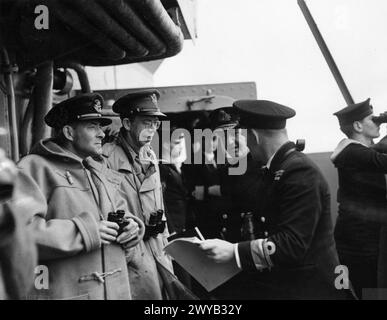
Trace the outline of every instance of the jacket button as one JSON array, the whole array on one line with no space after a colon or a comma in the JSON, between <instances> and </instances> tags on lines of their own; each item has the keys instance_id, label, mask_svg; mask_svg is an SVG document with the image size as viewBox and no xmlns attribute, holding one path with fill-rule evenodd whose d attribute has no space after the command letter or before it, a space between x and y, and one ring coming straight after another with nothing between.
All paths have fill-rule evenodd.
<instances>
[{"instance_id":1,"label":"jacket button","mask_svg":"<svg viewBox=\"0 0 387 320\"><path fill-rule=\"evenodd\" d=\"M266 230L264 233L265 238L266 236L267 238L269 234Z\"/></svg>"},{"instance_id":2,"label":"jacket button","mask_svg":"<svg viewBox=\"0 0 387 320\"><path fill-rule=\"evenodd\" d=\"M228 215L227 214L223 214L222 217L223 219L227 219L228 217Z\"/></svg>"},{"instance_id":3,"label":"jacket button","mask_svg":"<svg viewBox=\"0 0 387 320\"><path fill-rule=\"evenodd\" d=\"M265 220L266 220L264 216L261 217L261 222L263 222L264 224Z\"/></svg>"},{"instance_id":4,"label":"jacket button","mask_svg":"<svg viewBox=\"0 0 387 320\"><path fill-rule=\"evenodd\" d=\"M226 227L223 227L221 231L224 233L228 230L227 229Z\"/></svg>"}]
</instances>

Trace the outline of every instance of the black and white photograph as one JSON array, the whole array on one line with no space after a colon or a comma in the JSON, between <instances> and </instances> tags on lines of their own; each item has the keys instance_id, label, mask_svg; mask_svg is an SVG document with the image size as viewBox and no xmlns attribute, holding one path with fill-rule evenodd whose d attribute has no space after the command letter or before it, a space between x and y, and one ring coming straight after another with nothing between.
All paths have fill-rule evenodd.
<instances>
[{"instance_id":1,"label":"black and white photograph","mask_svg":"<svg viewBox=\"0 0 387 320\"><path fill-rule=\"evenodd\" d=\"M250 300L325 300L334 301L387 300L387 2L381 0L0 0L0 300L130 300L146 318L204 315L237 318L247 313Z\"/></svg>"}]
</instances>

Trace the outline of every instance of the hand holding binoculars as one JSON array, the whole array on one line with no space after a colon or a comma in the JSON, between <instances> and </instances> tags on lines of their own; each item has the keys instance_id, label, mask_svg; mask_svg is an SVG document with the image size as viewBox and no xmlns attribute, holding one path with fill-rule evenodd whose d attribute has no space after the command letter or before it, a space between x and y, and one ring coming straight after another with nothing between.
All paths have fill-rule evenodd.
<instances>
[{"instance_id":1,"label":"hand holding binoculars","mask_svg":"<svg viewBox=\"0 0 387 320\"><path fill-rule=\"evenodd\" d=\"M151 237L156 237L158 234L163 232L165 228L165 221L162 220L164 213L165 212L161 209L160 209L155 212L150 213L149 223L145 225L145 231L144 240L146 240L150 238Z\"/></svg>"},{"instance_id":2,"label":"hand holding binoculars","mask_svg":"<svg viewBox=\"0 0 387 320\"><path fill-rule=\"evenodd\" d=\"M109 212L108 215L108 221L117 223L119 226L118 235L119 235L125 230L123 230L126 226L130 224L130 219L126 217L125 216L125 211L123 210L118 210L115 212Z\"/></svg>"}]
</instances>

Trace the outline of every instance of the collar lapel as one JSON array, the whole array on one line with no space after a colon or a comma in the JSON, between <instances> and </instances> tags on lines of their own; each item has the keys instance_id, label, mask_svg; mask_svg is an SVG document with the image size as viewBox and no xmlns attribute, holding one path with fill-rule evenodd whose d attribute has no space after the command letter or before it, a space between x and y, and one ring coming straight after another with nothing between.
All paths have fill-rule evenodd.
<instances>
[{"instance_id":1,"label":"collar lapel","mask_svg":"<svg viewBox=\"0 0 387 320\"><path fill-rule=\"evenodd\" d=\"M283 162L284 162L291 152L295 150L295 145L294 143L289 141L283 145L278 150L274 156L270 165L269 171L273 174L280 169L281 166Z\"/></svg>"}]
</instances>

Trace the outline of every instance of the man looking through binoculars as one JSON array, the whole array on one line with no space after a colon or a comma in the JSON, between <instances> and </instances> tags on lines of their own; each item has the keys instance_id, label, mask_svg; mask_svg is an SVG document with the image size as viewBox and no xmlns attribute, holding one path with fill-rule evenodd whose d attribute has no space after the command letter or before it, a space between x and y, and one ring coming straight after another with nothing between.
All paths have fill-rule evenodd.
<instances>
[{"instance_id":1,"label":"man looking through binoculars","mask_svg":"<svg viewBox=\"0 0 387 320\"><path fill-rule=\"evenodd\" d=\"M359 298L364 295L363 288L376 288L386 281L383 263L386 258L383 249L386 245L386 234L382 225L387 221L386 181L387 165L387 149L383 138L378 144L374 144L373 139L380 137L380 124L387 122L386 112L375 118L369 98L366 101L348 106L334 114L338 118L341 131L348 137L340 142L330 158L338 171L339 184L338 195L339 210L335 230L335 239L341 264L346 265L349 271L349 277ZM378 268L380 272L378 280Z\"/></svg>"}]
</instances>

